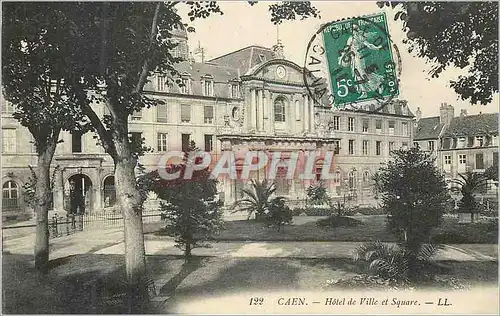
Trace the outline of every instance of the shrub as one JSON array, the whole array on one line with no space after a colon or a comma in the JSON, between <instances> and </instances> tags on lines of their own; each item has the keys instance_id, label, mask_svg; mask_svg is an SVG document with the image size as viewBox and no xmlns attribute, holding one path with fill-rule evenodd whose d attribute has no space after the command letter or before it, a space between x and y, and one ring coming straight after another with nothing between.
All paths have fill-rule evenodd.
<instances>
[{"instance_id":1,"label":"shrub","mask_svg":"<svg viewBox=\"0 0 500 316\"><path fill-rule=\"evenodd\" d=\"M248 213L248 218L250 218L254 213L256 217L265 217L263 213L265 210L269 209L269 207L272 197L276 190L276 185L272 182L268 182L266 179L261 182L255 180L251 180L252 188L243 189L242 191L245 196L243 199L236 201L233 207L234 208L233 212L239 212L243 211Z\"/></svg>"},{"instance_id":2,"label":"shrub","mask_svg":"<svg viewBox=\"0 0 500 316\"><path fill-rule=\"evenodd\" d=\"M283 197L278 197L271 200L269 204L268 209L264 213L269 226L275 228L279 232L284 225L292 224L292 213L288 206L286 206L285 201Z\"/></svg>"},{"instance_id":3,"label":"shrub","mask_svg":"<svg viewBox=\"0 0 500 316\"><path fill-rule=\"evenodd\" d=\"M369 272L386 280L401 282L418 282L430 280L434 275L428 260L442 247L437 245L429 244L425 244L421 245L417 252L409 251L405 246L385 244L377 241L365 243L357 247L354 253L354 261L360 261L369 264L364 268Z\"/></svg>"},{"instance_id":4,"label":"shrub","mask_svg":"<svg viewBox=\"0 0 500 316\"><path fill-rule=\"evenodd\" d=\"M327 190L324 185L322 181L320 181L315 184L308 187L306 191L308 202L309 202L313 205L321 205L329 202L330 199L328 195Z\"/></svg>"}]
</instances>

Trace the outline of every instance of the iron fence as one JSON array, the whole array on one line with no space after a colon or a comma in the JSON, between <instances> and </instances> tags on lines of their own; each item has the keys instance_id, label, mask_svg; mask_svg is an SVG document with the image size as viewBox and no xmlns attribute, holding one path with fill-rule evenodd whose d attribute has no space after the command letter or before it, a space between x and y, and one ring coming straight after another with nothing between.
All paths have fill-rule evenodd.
<instances>
[{"instance_id":1,"label":"iron fence","mask_svg":"<svg viewBox=\"0 0 500 316\"><path fill-rule=\"evenodd\" d=\"M83 221L83 215L66 214L68 215L64 217L60 216L56 216L56 215L49 219L48 223L49 231L49 238L54 238L71 235L72 234L79 231L83 231L84 226Z\"/></svg>"}]
</instances>

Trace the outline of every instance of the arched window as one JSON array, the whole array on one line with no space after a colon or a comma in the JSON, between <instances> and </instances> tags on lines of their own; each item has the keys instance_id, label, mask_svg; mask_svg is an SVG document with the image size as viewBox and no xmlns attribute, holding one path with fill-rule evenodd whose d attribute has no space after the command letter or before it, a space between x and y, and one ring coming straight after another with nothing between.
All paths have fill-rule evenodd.
<instances>
[{"instance_id":1,"label":"arched window","mask_svg":"<svg viewBox=\"0 0 500 316\"><path fill-rule=\"evenodd\" d=\"M341 173L340 171L336 171L334 175L334 183L338 184L341 183L342 178Z\"/></svg>"},{"instance_id":2,"label":"arched window","mask_svg":"<svg viewBox=\"0 0 500 316\"><path fill-rule=\"evenodd\" d=\"M355 171L350 171L348 177L349 184L349 188L355 188L356 186L356 175Z\"/></svg>"},{"instance_id":3,"label":"arched window","mask_svg":"<svg viewBox=\"0 0 500 316\"><path fill-rule=\"evenodd\" d=\"M363 182L365 182L365 183L370 181L371 177L370 179L370 174L368 170L365 170L363 173Z\"/></svg>"},{"instance_id":4,"label":"arched window","mask_svg":"<svg viewBox=\"0 0 500 316\"><path fill-rule=\"evenodd\" d=\"M19 206L19 190L18 186L14 181L10 180L3 184L3 190L2 188L3 193L2 198L2 207L4 210L8 210L17 209Z\"/></svg>"},{"instance_id":5,"label":"arched window","mask_svg":"<svg viewBox=\"0 0 500 316\"><path fill-rule=\"evenodd\" d=\"M275 122L285 122L286 120L285 106L285 102L283 98L277 98L274 103L274 116Z\"/></svg>"}]
</instances>

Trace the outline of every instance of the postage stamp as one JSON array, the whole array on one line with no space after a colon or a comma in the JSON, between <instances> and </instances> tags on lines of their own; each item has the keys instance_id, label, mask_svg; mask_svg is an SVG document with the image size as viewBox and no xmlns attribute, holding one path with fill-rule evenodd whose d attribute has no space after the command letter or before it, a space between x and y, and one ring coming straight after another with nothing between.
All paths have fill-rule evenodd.
<instances>
[{"instance_id":1,"label":"postage stamp","mask_svg":"<svg viewBox=\"0 0 500 316\"><path fill-rule=\"evenodd\" d=\"M305 83L310 94L315 101L332 107L336 109L348 107L361 109L369 100L377 105L369 109L378 111L386 104L399 95L398 77L401 70L401 63L397 46L393 44L389 35L385 13L380 13L369 16L351 18L324 24L313 36L308 45L304 67L309 69L309 75L317 73L327 81L311 79L305 76Z\"/></svg>"}]
</instances>

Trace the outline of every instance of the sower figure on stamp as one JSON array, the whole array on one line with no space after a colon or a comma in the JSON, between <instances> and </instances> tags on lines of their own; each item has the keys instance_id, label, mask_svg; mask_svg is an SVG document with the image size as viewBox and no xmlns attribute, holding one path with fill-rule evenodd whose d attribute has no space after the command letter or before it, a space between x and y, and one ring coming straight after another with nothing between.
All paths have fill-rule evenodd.
<instances>
[{"instance_id":1,"label":"sower figure on stamp","mask_svg":"<svg viewBox=\"0 0 500 316\"><path fill-rule=\"evenodd\" d=\"M373 50L380 50L384 47L381 45L377 46L368 42L366 35L370 35L370 33L366 33L359 32L358 25L354 24L352 26L352 34L348 39L346 43L346 47L342 50L342 54L340 55L338 64L344 67L351 67L351 73L356 80L356 89L361 98L367 97L367 93L378 90L380 94L382 94L384 78L383 76L374 72L374 70L367 69L365 57L369 54L362 52L367 48Z\"/></svg>"}]
</instances>

